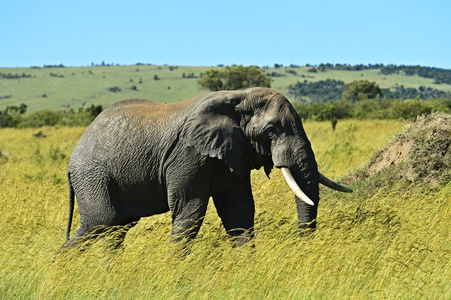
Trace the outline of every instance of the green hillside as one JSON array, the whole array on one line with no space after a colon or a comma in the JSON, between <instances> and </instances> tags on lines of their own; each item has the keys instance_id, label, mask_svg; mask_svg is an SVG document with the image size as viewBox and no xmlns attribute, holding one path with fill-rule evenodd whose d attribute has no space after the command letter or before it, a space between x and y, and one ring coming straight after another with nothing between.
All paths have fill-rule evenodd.
<instances>
[{"instance_id":1,"label":"green hillside","mask_svg":"<svg viewBox=\"0 0 451 300\"><path fill-rule=\"evenodd\" d=\"M176 102L204 92L197 84L196 80L211 67L140 65L127 66L56 67L32 68L0 68L0 108L25 103L28 107L28 112L44 109L77 108L81 107L83 103L101 105L106 106L122 98L138 97L160 102ZM380 73L381 69L369 68L346 70L335 68L312 70L314 67L283 67L275 65L277 67L263 67L262 71L273 78L272 88L287 96L293 102L299 100L289 93L289 87L299 82L316 82L332 79L342 81L346 83L356 80L368 80L376 83L383 89L389 89L393 90L397 87L420 89L422 87L451 93L451 84L441 82L439 85L435 78L426 78L407 70L401 69L389 74ZM436 69L447 74L448 70Z\"/></svg>"}]
</instances>

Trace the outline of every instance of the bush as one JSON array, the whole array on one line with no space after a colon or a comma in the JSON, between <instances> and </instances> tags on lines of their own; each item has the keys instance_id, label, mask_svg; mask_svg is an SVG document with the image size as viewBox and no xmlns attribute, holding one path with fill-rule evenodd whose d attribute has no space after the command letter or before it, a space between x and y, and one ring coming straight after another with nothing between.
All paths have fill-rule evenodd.
<instances>
[{"instance_id":1,"label":"bush","mask_svg":"<svg viewBox=\"0 0 451 300\"><path fill-rule=\"evenodd\" d=\"M103 109L101 105L93 105L86 107L83 105L76 113L73 109L67 110L41 110L25 115L24 112L25 107L21 106L17 108L18 113L11 112L11 107L8 107L4 112L0 111L0 127L16 127L21 128L32 127L36 128L44 126L64 125L67 126L86 126L90 124L98 114L100 114ZM13 112L17 110L16 109L12 109ZM23 113L19 112L23 111Z\"/></svg>"},{"instance_id":2,"label":"bush","mask_svg":"<svg viewBox=\"0 0 451 300\"><path fill-rule=\"evenodd\" d=\"M46 110L41 110L30 114L24 117L21 121L16 127L36 127L49 126L53 126L57 124L60 124L62 120L67 113L61 110L60 111Z\"/></svg>"},{"instance_id":3,"label":"bush","mask_svg":"<svg viewBox=\"0 0 451 300\"><path fill-rule=\"evenodd\" d=\"M331 101L324 103L316 103L309 105L298 103L294 106L301 118L305 120L310 119L320 121L330 121L334 118L339 119L351 118L364 119L391 119L414 120L421 115L428 115L434 112L438 112L451 113L451 99L434 99L430 100L410 99L406 100L385 98L380 100L374 99L364 99L356 102L352 102L345 100Z\"/></svg>"},{"instance_id":4,"label":"bush","mask_svg":"<svg viewBox=\"0 0 451 300\"><path fill-rule=\"evenodd\" d=\"M26 104L23 103L18 106L7 106L5 110L4 111L0 111L0 127L17 127L17 126L20 122L22 115L26 113L27 108Z\"/></svg>"},{"instance_id":5,"label":"bush","mask_svg":"<svg viewBox=\"0 0 451 300\"><path fill-rule=\"evenodd\" d=\"M115 93L117 92L121 92L121 88L116 86L108 88L108 91Z\"/></svg>"},{"instance_id":6,"label":"bush","mask_svg":"<svg viewBox=\"0 0 451 300\"><path fill-rule=\"evenodd\" d=\"M409 119L413 120L417 118L417 116L424 114L431 114L432 108L427 106L422 103L417 99L409 99L404 101L397 101L393 102L392 108L395 118Z\"/></svg>"}]
</instances>

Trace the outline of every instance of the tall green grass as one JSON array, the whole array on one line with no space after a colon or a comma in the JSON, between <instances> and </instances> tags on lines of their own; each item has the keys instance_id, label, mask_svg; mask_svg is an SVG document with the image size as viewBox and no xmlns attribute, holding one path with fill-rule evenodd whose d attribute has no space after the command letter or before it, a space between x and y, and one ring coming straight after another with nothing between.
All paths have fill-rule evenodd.
<instances>
[{"instance_id":1,"label":"tall green grass","mask_svg":"<svg viewBox=\"0 0 451 300\"><path fill-rule=\"evenodd\" d=\"M0 238L0 299L260 299L448 299L451 294L451 268L450 261L451 187L408 186L402 182L362 194L356 184L354 194L342 194L321 188L318 230L313 238L298 238L296 212L293 196L277 170L273 170L270 181L262 171L254 171L252 180L256 205L256 229L255 248L232 249L213 206L209 206L205 222L188 256L178 246L169 243L170 217L168 213L143 219L127 236L124 249L113 251L105 250L105 241L100 241L84 251L59 251L65 236L68 200L65 173L70 154L84 128L40 128L46 138L35 137L37 129L0 129ZM400 131L404 124L393 121L349 121L339 123L334 133L328 123L307 122L304 126L314 148L321 172L333 178L341 177L354 168L366 162L377 150L386 145L393 134ZM78 227L78 214L76 210L73 227Z\"/></svg>"}]
</instances>

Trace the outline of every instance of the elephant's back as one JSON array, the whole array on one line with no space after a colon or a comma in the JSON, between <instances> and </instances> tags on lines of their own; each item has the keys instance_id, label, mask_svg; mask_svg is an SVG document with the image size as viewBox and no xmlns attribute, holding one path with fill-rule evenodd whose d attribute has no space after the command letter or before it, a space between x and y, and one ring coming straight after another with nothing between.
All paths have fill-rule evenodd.
<instances>
[{"instance_id":1,"label":"elephant's back","mask_svg":"<svg viewBox=\"0 0 451 300\"><path fill-rule=\"evenodd\" d=\"M137 98L126 99L117 101L102 112L98 117L105 117L112 118L119 116L142 121L144 124L149 122L163 125L164 121L167 120L177 121L177 117L185 117L187 111L196 106L196 101L200 97L195 97L187 100L174 103L161 103L143 99Z\"/></svg>"},{"instance_id":2,"label":"elephant's back","mask_svg":"<svg viewBox=\"0 0 451 300\"><path fill-rule=\"evenodd\" d=\"M176 112L174 105L170 104L160 103L138 98L133 98L131 99L126 99L118 101L103 111L99 116L100 120L107 119L117 119L115 118L134 121L142 121L143 123L154 122L160 122L162 118L166 118L169 116L173 116Z\"/></svg>"},{"instance_id":3,"label":"elephant's back","mask_svg":"<svg viewBox=\"0 0 451 300\"><path fill-rule=\"evenodd\" d=\"M190 99L170 104L160 103L142 99L135 98L120 100L108 107L100 113L85 131L75 148L72 157L77 156L79 161L108 160L119 155L126 157L132 154L136 154L137 151L146 149L152 153L140 153L147 157L157 157L164 156L166 151L171 148L173 144L177 139L186 119L190 115L190 111L203 101L198 96Z\"/></svg>"},{"instance_id":4,"label":"elephant's back","mask_svg":"<svg viewBox=\"0 0 451 300\"><path fill-rule=\"evenodd\" d=\"M74 149L71 159L71 164L90 164L120 168L125 168L124 163L133 162L142 166L150 161L158 160L171 145L171 141L177 138L178 129L181 125L183 116L165 107L167 105L142 99L125 99L117 102L102 111L85 131ZM129 164L133 167L138 167L137 165Z\"/></svg>"}]
</instances>

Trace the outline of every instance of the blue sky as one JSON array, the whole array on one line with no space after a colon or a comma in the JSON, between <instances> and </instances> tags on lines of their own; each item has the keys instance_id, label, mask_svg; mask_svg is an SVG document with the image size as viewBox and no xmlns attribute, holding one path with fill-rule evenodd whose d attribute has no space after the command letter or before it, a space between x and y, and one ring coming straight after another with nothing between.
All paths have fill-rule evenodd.
<instances>
[{"instance_id":1,"label":"blue sky","mask_svg":"<svg viewBox=\"0 0 451 300\"><path fill-rule=\"evenodd\" d=\"M62 64L66 66L85 66L96 63L134 64L140 62L144 63L195 66L209 66L239 64L248 65L271 66L275 63L286 65L295 64L300 65L326 63L419 65L451 69L451 0L335 1L331 0L259 1L232 0L184 1L175 0L139 1L68 0L48 1L0 0L0 67L23 67Z\"/></svg>"}]
</instances>

